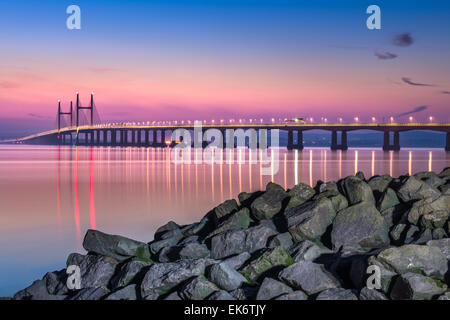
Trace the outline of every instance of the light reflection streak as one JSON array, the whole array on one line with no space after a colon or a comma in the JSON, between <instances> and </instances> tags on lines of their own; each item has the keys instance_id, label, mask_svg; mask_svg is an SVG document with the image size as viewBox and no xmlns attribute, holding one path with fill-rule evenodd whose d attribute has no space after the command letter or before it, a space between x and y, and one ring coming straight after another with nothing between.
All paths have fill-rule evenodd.
<instances>
[{"instance_id":1,"label":"light reflection streak","mask_svg":"<svg viewBox=\"0 0 450 320\"><path fill-rule=\"evenodd\" d=\"M79 204L78 183L78 172L79 168L78 164L79 156L79 150L78 145L75 150L75 154L76 154L75 158L74 179L74 216L76 229L77 245L81 247L81 236L80 219Z\"/></svg>"},{"instance_id":2,"label":"light reflection streak","mask_svg":"<svg viewBox=\"0 0 450 320\"><path fill-rule=\"evenodd\" d=\"M354 155L355 158L354 163L354 175L355 173L355 176L358 171L358 152L359 151L355 150Z\"/></svg>"},{"instance_id":3,"label":"light reflection streak","mask_svg":"<svg viewBox=\"0 0 450 320\"><path fill-rule=\"evenodd\" d=\"M298 172L298 150L295 150L294 155L294 183L296 186L299 182Z\"/></svg>"},{"instance_id":4,"label":"light reflection streak","mask_svg":"<svg viewBox=\"0 0 450 320\"><path fill-rule=\"evenodd\" d=\"M94 188L94 176L93 178L94 172L94 152L93 148L90 148L90 152L89 173L89 182L90 198L89 196L90 202L90 211L89 209L90 215L90 219L91 229L96 230L96 216L95 209Z\"/></svg>"},{"instance_id":5,"label":"light reflection streak","mask_svg":"<svg viewBox=\"0 0 450 320\"><path fill-rule=\"evenodd\" d=\"M371 154L372 158L371 156L371 175L374 176L375 174L375 151L372 151Z\"/></svg>"},{"instance_id":6,"label":"light reflection streak","mask_svg":"<svg viewBox=\"0 0 450 320\"><path fill-rule=\"evenodd\" d=\"M412 151L409 151L408 167L408 173L411 177L412 173Z\"/></svg>"},{"instance_id":7,"label":"light reflection streak","mask_svg":"<svg viewBox=\"0 0 450 320\"><path fill-rule=\"evenodd\" d=\"M313 154L311 149L310 151L309 168L309 179L310 177L309 182L310 186L313 187L313 181L312 170L313 158Z\"/></svg>"},{"instance_id":8,"label":"light reflection streak","mask_svg":"<svg viewBox=\"0 0 450 320\"><path fill-rule=\"evenodd\" d=\"M429 151L429 156L428 167L428 171L430 171L431 173L432 169L432 151Z\"/></svg>"}]
</instances>

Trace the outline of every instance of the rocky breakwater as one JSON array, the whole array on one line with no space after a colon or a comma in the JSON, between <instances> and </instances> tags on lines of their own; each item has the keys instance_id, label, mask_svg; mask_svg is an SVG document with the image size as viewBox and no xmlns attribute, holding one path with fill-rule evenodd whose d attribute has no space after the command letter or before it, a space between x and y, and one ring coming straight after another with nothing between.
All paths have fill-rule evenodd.
<instances>
[{"instance_id":1,"label":"rocky breakwater","mask_svg":"<svg viewBox=\"0 0 450 320\"><path fill-rule=\"evenodd\" d=\"M450 257L450 167L440 173L426 172L395 178L385 175L366 179L361 172L336 182L318 182L315 188L301 183L288 190L270 182L264 191L239 194L238 200L227 200L206 214L199 222L182 226L170 221L156 231L153 242L145 243L93 230L87 232L83 245L88 254L71 253L67 260L68 268L78 267L80 277L77 290L70 290L67 285L67 270L50 272L27 288L15 294L13 299L29 299L116 300L120 299L211 300L272 300L323 300L450 299L449 261Z\"/></svg>"}]
</instances>

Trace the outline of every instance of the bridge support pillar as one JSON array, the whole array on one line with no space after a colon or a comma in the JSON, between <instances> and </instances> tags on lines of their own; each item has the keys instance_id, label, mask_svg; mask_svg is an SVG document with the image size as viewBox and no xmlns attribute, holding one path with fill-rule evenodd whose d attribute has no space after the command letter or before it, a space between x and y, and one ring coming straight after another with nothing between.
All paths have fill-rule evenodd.
<instances>
[{"instance_id":1,"label":"bridge support pillar","mask_svg":"<svg viewBox=\"0 0 450 320\"><path fill-rule=\"evenodd\" d=\"M384 139L383 150L386 151L399 151L400 149L400 140L399 131L394 131L394 141L392 145L390 142L390 131L385 131L384 134Z\"/></svg>"},{"instance_id":2,"label":"bridge support pillar","mask_svg":"<svg viewBox=\"0 0 450 320\"><path fill-rule=\"evenodd\" d=\"M137 146L141 146L142 142L142 130L140 129L138 130L137 131L137 144L136 144Z\"/></svg>"},{"instance_id":3,"label":"bridge support pillar","mask_svg":"<svg viewBox=\"0 0 450 320\"><path fill-rule=\"evenodd\" d=\"M445 149L446 151L450 151L450 132L447 132L446 135L446 145Z\"/></svg>"},{"instance_id":4,"label":"bridge support pillar","mask_svg":"<svg viewBox=\"0 0 450 320\"><path fill-rule=\"evenodd\" d=\"M117 131L116 129L112 129L111 132L111 144L112 146L116 146L117 144Z\"/></svg>"},{"instance_id":5,"label":"bridge support pillar","mask_svg":"<svg viewBox=\"0 0 450 320\"><path fill-rule=\"evenodd\" d=\"M145 131L145 145L146 147L150 146L150 142L149 138L150 132L147 128Z\"/></svg>"},{"instance_id":6,"label":"bridge support pillar","mask_svg":"<svg viewBox=\"0 0 450 320\"><path fill-rule=\"evenodd\" d=\"M293 130L288 130L288 137L287 148L288 150L292 150L293 148Z\"/></svg>"},{"instance_id":7,"label":"bridge support pillar","mask_svg":"<svg viewBox=\"0 0 450 320\"><path fill-rule=\"evenodd\" d=\"M333 130L332 132L331 145L331 150L346 150L348 149L347 138L347 131L342 131L341 134L341 142L339 145L338 140L338 134L337 130Z\"/></svg>"},{"instance_id":8,"label":"bridge support pillar","mask_svg":"<svg viewBox=\"0 0 450 320\"><path fill-rule=\"evenodd\" d=\"M303 131L299 130L297 132L297 142L296 149L301 150L303 150L304 147L303 142Z\"/></svg>"}]
</instances>

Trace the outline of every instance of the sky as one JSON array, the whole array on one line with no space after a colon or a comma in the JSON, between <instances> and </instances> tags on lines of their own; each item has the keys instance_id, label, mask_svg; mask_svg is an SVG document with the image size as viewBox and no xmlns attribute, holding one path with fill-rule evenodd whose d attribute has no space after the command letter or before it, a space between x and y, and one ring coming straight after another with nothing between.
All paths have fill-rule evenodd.
<instances>
[{"instance_id":1,"label":"sky","mask_svg":"<svg viewBox=\"0 0 450 320\"><path fill-rule=\"evenodd\" d=\"M401 121L411 116L421 122L432 116L439 121L448 121L450 94L450 2L446 0L422 1L363 1L216 0L108 1L17 0L0 2L0 136L15 135L54 129L58 99L62 100L62 109L67 111L78 90L83 104L88 104L90 92L95 91L95 102L102 121L202 120L240 118L326 117L332 123L338 116L349 122L357 115L364 122L373 116L380 120L392 116ZM66 8L73 3L81 8L81 30L69 30L66 26ZM368 30L366 8L374 3L381 8L381 30Z\"/></svg>"}]
</instances>

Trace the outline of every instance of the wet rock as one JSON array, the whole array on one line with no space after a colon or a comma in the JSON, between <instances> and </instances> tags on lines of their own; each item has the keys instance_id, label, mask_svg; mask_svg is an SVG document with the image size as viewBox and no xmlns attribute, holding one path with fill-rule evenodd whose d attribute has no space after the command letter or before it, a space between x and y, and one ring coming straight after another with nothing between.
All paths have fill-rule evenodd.
<instances>
[{"instance_id":1,"label":"wet rock","mask_svg":"<svg viewBox=\"0 0 450 320\"><path fill-rule=\"evenodd\" d=\"M322 291L319 294L316 298L316 300L358 300L357 296L352 292L352 290L340 288L333 288Z\"/></svg>"},{"instance_id":2,"label":"wet rock","mask_svg":"<svg viewBox=\"0 0 450 320\"><path fill-rule=\"evenodd\" d=\"M182 260L177 262L167 263L161 263L152 265L146 273L141 284L141 296L144 298L150 295L153 297L163 294L188 279L192 277L198 276L204 273L206 267L216 262L211 259L197 259L193 260Z\"/></svg>"},{"instance_id":3,"label":"wet rock","mask_svg":"<svg viewBox=\"0 0 450 320\"><path fill-rule=\"evenodd\" d=\"M423 274L434 278L443 280L447 270L447 259L438 247L423 245L412 245L406 245L399 247L393 247L382 251L378 254L377 258L385 267L390 269L399 274L402 274L412 272Z\"/></svg>"},{"instance_id":4,"label":"wet rock","mask_svg":"<svg viewBox=\"0 0 450 320\"><path fill-rule=\"evenodd\" d=\"M311 199L315 194L315 190L311 187L310 186L303 183L296 184L293 188L288 191L288 195L293 198L295 198L299 201L303 203Z\"/></svg>"},{"instance_id":5,"label":"wet rock","mask_svg":"<svg viewBox=\"0 0 450 320\"><path fill-rule=\"evenodd\" d=\"M224 262L212 265L208 273L208 279L222 289L227 291L231 291L236 289L247 283L247 280L238 272L232 267Z\"/></svg>"},{"instance_id":6,"label":"wet rock","mask_svg":"<svg viewBox=\"0 0 450 320\"><path fill-rule=\"evenodd\" d=\"M366 287L365 287L361 289L359 296L359 300L388 300L388 298L381 292L374 289L370 289Z\"/></svg>"},{"instance_id":7,"label":"wet rock","mask_svg":"<svg viewBox=\"0 0 450 320\"><path fill-rule=\"evenodd\" d=\"M137 288L136 284L131 284L127 286L112 293L105 298L105 300L137 300Z\"/></svg>"},{"instance_id":8,"label":"wet rock","mask_svg":"<svg viewBox=\"0 0 450 320\"><path fill-rule=\"evenodd\" d=\"M251 205L251 211L254 217L259 220L270 219L280 212L283 206L283 200L287 198L288 194L284 190L283 188L277 185L272 184L266 187L266 192L254 200Z\"/></svg>"},{"instance_id":9,"label":"wet rock","mask_svg":"<svg viewBox=\"0 0 450 320\"><path fill-rule=\"evenodd\" d=\"M216 291L208 297L208 300L220 300L231 301L236 299L230 294L227 291L221 290L217 291Z\"/></svg>"},{"instance_id":10,"label":"wet rock","mask_svg":"<svg viewBox=\"0 0 450 320\"><path fill-rule=\"evenodd\" d=\"M292 293L293 289L281 282L271 278L265 278L260 287L257 294L256 300L270 300L278 297L282 295Z\"/></svg>"},{"instance_id":11,"label":"wet rock","mask_svg":"<svg viewBox=\"0 0 450 320\"><path fill-rule=\"evenodd\" d=\"M292 247L293 244L292 237L289 232L284 232L286 233L282 233L275 236L269 241L269 247L272 248L279 246L287 250Z\"/></svg>"},{"instance_id":12,"label":"wet rock","mask_svg":"<svg viewBox=\"0 0 450 320\"><path fill-rule=\"evenodd\" d=\"M420 200L428 198L432 198L435 199L439 197L440 193L438 189L433 187L422 181L413 176L405 178L402 182L400 186L397 190L397 194L400 199L404 202L408 202L412 200Z\"/></svg>"},{"instance_id":13,"label":"wet rock","mask_svg":"<svg viewBox=\"0 0 450 320\"><path fill-rule=\"evenodd\" d=\"M351 176L344 179L343 184L343 188L346 196L350 205L359 204L357 203L366 202L370 204L375 204L375 199L372 190L368 184L364 181L357 177Z\"/></svg>"},{"instance_id":14,"label":"wet rock","mask_svg":"<svg viewBox=\"0 0 450 320\"><path fill-rule=\"evenodd\" d=\"M217 221L226 216L238 210L238 205L235 199L230 199L232 200L227 200L218 206L213 210L214 214L215 221Z\"/></svg>"},{"instance_id":15,"label":"wet rock","mask_svg":"<svg viewBox=\"0 0 450 320\"><path fill-rule=\"evenodd\" d=\"M286 268L279 273L280 280L286 283L291 287L302 290L309 295L315 294L327 289L340 287L339 281L321 265L308 261L300 261Z\"/></svg>"},{"instance_id":16,"label":"wet rock","mask_svg":"<svg viewBox=\"0 0 450 320\"><path fill-rule=\"evenodd\" d=\"M290 293L282 295L275 299L276 300L307 300L308 298L308 297L303 291L299 290Z\"/></svg>"},{"instance_id":17,"label":"wet rock","mask_svg":"<svg viewBox=\"0 0 450 320\"><path fill-rule=\"evenodd\" d=\"M396 279L392 289L391 296L392 299L397 300L411 299L412 300L430 300L435 296L439 295L443 293L447 290L447 286L441 282L425 276L415 273L408 272L408 273L402 275Z\"/></svg>"},{"instance_id":18,"label":"wet rock","mask_svg":"<svg viewBox=\"0 0 450 320\"><path fill-rule=\"evenodd\" d=\"M209 281L202 275L200 275L187 282L183 287L179 294L183 300L203 300L209 296L214 292L220 290L217 286Z\"/></svg>"},{"instance_id":19,"label":"wet rock","mask_svg":"<svg viewBox=\"0 0 450 320\"><path fill-rule=\"evenodd\" d=\"M387 175L384 175L380 176L375 176L371 178L368 182L368 184L375 194L375 192L381 194L385 192L385 191L391 183L393 179L391 176Z\"/></svg>"},{"instance_id":20,"label":"wet rock","mask_svg":"<svg viewBox=\"0 0 450 320\"><path fill-rule=\"evenodd\" d=\"M95 230L88 230L84 238L83 245L86 251L95 253L111 257L119 261L125 260L131 257L150 258L150 252L147 244L117 235L111 235Z\"/></svg>"},{"instance_id":21,"label":"wet rock","mask_svg":"<svg viewBox=\"0 0 450 320\"><path fill-rule=\"evenodd\" d=\"M13 298L15 300L62 300L66 299L67 295L53 295L49 294L45 280L35 280L32 285L16 293Z\"/></svg>"},{"instance_id":22,"label":"wet rock","mask_svg":"<svg viewBox=\"0 0 450 320\"><path fill-rule=\"evenodd\" d=\"M247 252L244 252L239 254L228 258L222 261L226 263L236 270L240 268L246 262L250 259L251 255L251 254Z\"/></svg>"},{"instance_id":23,"label":"wet rock","mask_svg":"<svg viewBox=\"0 0 450 320\"><path fill-rule=\"evenodd\" d=\"M377 210L382 211L396 206L401 203L400 202L395 191L391 188L387 188L386 190L381 196L377 202Z\"/></svg>"},{"instance_id":24,"label":"wet rock","mask_svg":"<svg viewBox=\"0 0 450 320\"><path fill-rule=\"evenodd\" d=\"M450 212L450 196L443 195L436 199L432 198L427 198L413 203L412 207L409 210L406 214L409 222L413 224L417 225L421 216L428 214L432 214L438 211Z\"/></svg>"},{"instance_id":25,"label":"wet rock","mask_svg":"<svg viewBox=\"0 0 450 320\"><path fill-rule=\"evenodd\" d=\"M244 252L252 253L258 250L266 247L267 242L270 237L277 233L273 230L264 226L256 226L245 230L228 231L212 237L211 242L211 257L215 259L221 259Z\"/></svg>"},{"instance_id":26,"label":"wet rock","mask_svg":"<svg viewBox=\"0 0 450 320\"><path fill-rule=\"evenodd\" d=\"M439 177L436 173L428 171L426 172L420 172L415 174L414 176L419 179L431 186L437 188L446 183L446 180Z\"/></svg>"},{"instance_id":27,"label":"wet rock","mask_svg":"<svg viewBox=\"0 0 450 320\"><path fill-rule=\"evenodd\" d=\"M319 257L324 254L331 254L334 252L329 249L325 247L319 245L308 240L304 240L291 249L290 252L295 262L304 261L302 260L309 261L313 261Z\"/></svg>"},{"instance_id":28,"label":"wet rock","mask_svg":"<svg viewBox=\"0 0 450 320\"><path fill-rule=\"evenodd\" d=\"M250 212L248 208L243 208L235 213L228 215L226 219L219 223L218 227L206 237L209 238L220 233L227 231L234 230L245 229L249 226L251 221L250 216Z\"/></svg>"},{"instance_id":29,"label":"wet rock","mask_svg":"<svg viewBox=\"0 0 450 320\"><path fill-rule=\"evenodd\" d=\"M421 219L421 224L423 228L427 228L431 229L442 228L445 224L448 219L449 219L450 213L446 211L434 211L434 212L426 214L423 215Z\"/></svg>"},{"instance_id":30,"label":"wet rock","mask_svg":"<svg viewBox=\"0 0 450 320\"><path fill-rule=\"evenodd\" d=\"M378 266L380 270L380 274L381 290L385 293L387 294L391 285L392 280L397 276L397 273L388 266L385 265L374 256L371 256L368 260L368 265L373 265Z\"/></svg>"},{"instance_id":31,"label":"wet rock","mask_svg":"<svg viewBox=\"0 0 450 320\"><path fill-rule=\"evenodd\" d=\"M435 247L439 248L448 261L449 259L450 261L450 238L444 238L446 239L435 240L431 240L426 243L429 246Z\"/></svg>"},{"instance_id":32,"label":"wet rock","mask_svg":"<svg viewBox=\"0 0 450 320\"><path fill-rule=\"evenodd\" d=\"M294 240L294 241L299 242L306 239L311 240L317 239L324 234L327 228L333 221L336 214L332 202L327 198L321 198L321 199L308 202L302 205L289 209L284 212L284 216L288 229Z\"/></svg>"},{"instance_id":33,"label":"wet rock","mask_svg":"<svg viewBox=\"0 0 450 320\"><path fill-rule=\"evenodd\" d=\"M141 280L145 272L153 264L150 262L135 260L134 261L130 261L123 265L117 273L111 280L111 287L114 289L126 286L136 280Z\"/></svg>"},{"instance_id":34,"label":"wet rock","mask_svg":"<svg viewBox=\"0 0 450 320\"><path fill-rule=\"evenodd\" d=\"M178 253L179 259L193 259L206 258L210 256L210 252L206 245L194 242L191 242L186 244L182 246L180 246Z\"/></svg>"},{"instance_id":35,"label":"wet rock","mask_svg":"<svg viewBox=\"0 0 450 320\"><path fill-rule=\"evenodd\" d=\"M333 228L331 234L331 240L333 245L333 249L336 250L342 247L345 253L360 253L368 251L375 248L380 248L389 245L388 226L383 218L373 205L367 202L364 202L359 204L349 207L339 212L333 222Z\"/></svg>"},{"instance_id":36,"label":"wet rock","mask_svg":"<svg viewBox=\"0 0 450 320\"><path fill-rule=\"evenodd\" d=\"M150 252L154 255L155 255L163 249L163 248L173 246L177 244L183 237L182 231L178 229L174 229L176 230L169 231L164 234L160 240L157 240L149 244Z\"/></svg>"},{"instance_id":37,"label":"wet rock","mask_svg":"<svg viewBox=\"0 0 450 320\"><path fill-rule=\"evenodd\" d=\"M173 231L181 228L180 227L176 222L170 221L169 222L162 226L157 229L154 236L155 240L161 239L161 236L165 233L169 231Z\"/></svg>"},{"instance_id":38,"label":"wet rock","mask_svg":"<svg viewBox=\"0 0 450 320\"><path fill-rule=\"evenodd\" d=\"M245 287L239 288L230 292L231 295L237 300L252 300L256 299L257 291L258 293L258 288L249 286L247 286Z\"/></svg>"},{"instance_id":39,"label":"wet rock","mask_svg":"<svg viewBox=\"0 0 450 320\"><path fill-rule=\"evenodd\" d=\"M89 288L86 288L82 289L74 296L69 300L100 300L107 295L108 295L109 291L107 288L103 287L93 287Z\"/></svg>"},{"instance_id":40,"label":"wet rock","mask_svg":"<svg viewBox=\"0 0 450 320\"><path fill-rule=\"evenodd\" d=\"M276 247L274 248L265 250L252 260L239 271L244 275L244 277L251 282L256 282L263 275L267 272L275 268L288 266L294 263L294 261L288 252L284 248L280 247Z\"/></svg>"}]
</instances>

